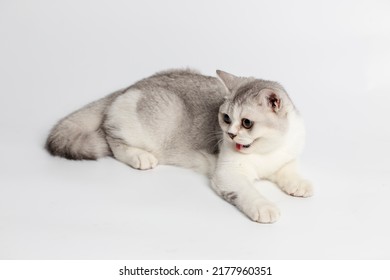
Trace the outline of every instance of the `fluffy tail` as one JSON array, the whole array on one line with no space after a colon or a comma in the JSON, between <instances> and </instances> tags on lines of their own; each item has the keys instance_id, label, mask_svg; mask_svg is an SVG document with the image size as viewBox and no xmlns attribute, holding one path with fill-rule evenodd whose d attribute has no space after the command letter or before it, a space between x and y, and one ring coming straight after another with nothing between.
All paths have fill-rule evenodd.
<instances>
[{"instance_id":1,"label":"fluffy tail","mask_svg":"<svg viewBox=\"0 0 390 280\"><path fill-rule=\"evenodd\" d=\"M46 142L46 148L53 156L60 156L68 159L79 160L84 159L95 160L98 158L111 155L111 151L106 141L104 131L101 129L105 110L122 91L118 91L104 98L90 104L69 115L58 122L51 131Z\"/></svg>"}]
</instances>

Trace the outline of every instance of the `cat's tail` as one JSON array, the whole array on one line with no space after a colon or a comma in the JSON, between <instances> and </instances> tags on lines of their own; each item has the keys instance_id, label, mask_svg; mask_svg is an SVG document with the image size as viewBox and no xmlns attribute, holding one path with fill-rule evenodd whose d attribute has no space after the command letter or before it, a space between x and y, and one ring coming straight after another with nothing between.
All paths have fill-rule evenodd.
<instances>
[{"instance_id":1,"label":"cat's tail","mask_svg":"<svg viewBox=\"0 0 390 280\"><path fill-rule=\"evenodd\" d=\"M105 110L122 91L118 91L106 97L96 101L72 113L61 120L54 126L49 135L46 142L46 149L53 155L75 160L83 160L81 159L95 160L98 158L111 155L111 151L106 141L104 132L102 129L102 124L104 117Z\"/></svg>"}]
</instances>

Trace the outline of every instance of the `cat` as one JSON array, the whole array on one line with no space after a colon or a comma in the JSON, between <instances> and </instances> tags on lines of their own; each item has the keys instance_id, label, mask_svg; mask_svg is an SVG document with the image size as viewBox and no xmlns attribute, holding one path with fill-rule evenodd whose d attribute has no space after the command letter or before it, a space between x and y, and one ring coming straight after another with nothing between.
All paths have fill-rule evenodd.
<instances>
[{"instance_id":1,"label":"cat","mask_svg":"<svg viewBox=\"0 0 390 280\"><path fill-rule=\"evenodd\" d=\"M129 87L113 93L84 107L60 120L51 131L46 142L46 148L53 155L77 160L84 159L94 160L101 157L110 156L136 169L145 170L154 168L159 164L174 165L192 169L210 177L213 190L224 199L234 205L252 220L261 223L272 223L278 220L280 213L277 206L261 195L254 187L254 182L267 180L275 183L286 193L294 196L305 197L312 196L313 190L312 185L298 174L298 157L303 148L305 131L302 118L284 89L279 83L249 77L239 77L217 69L217 77L205 76L193 70L166 70L137 82Z\"/></svg>"}]
</instances>

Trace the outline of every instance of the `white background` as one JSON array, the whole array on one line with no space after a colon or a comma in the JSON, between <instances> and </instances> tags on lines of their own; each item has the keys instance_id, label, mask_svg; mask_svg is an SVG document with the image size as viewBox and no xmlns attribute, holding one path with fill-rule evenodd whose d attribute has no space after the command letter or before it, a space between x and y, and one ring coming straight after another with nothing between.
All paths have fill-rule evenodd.
<instances>
[{"instance_id":1,"label":"white background","mask_svg":"<svg viewBox=\"0 0 390 280\"><path fill-rule=\"evenodd\" d=\"M45 1L1 0L0 8L0 259L367 259L390 258L390 185L389 180L390 104L390 6L388 1L144 1ZM238 75L277 80L283 84L307 121L307 147L302 157L303 171L315 186L315 196L308 199L288 197L271 184L262 191L280 207L283 216L277 223L270 225L255 224L212 192L205 178L191 171L162 165L152 171L138 172L108 157L97 161L71 161L52 157L42 148L48 132L58 119L87 103L163 69L191 66L208 75L213 75L218 68Z\"/></svg>"}]
</instances>

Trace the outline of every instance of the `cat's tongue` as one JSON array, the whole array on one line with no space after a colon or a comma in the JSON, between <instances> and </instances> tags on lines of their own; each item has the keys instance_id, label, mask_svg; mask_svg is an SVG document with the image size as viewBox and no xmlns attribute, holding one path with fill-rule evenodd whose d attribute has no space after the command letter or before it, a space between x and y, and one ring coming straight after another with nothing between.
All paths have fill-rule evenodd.
<instances>
[{"instance_id":1,"label":"cat's tongue","mask_svg":"<svg viewBox=\"0 0 390 280\"><path fill-rule=\"evenodd\" d=\"M236 143L236 148L237 150L241 150L243 146L243 145Z\"/></svg>"}]
</instances>

